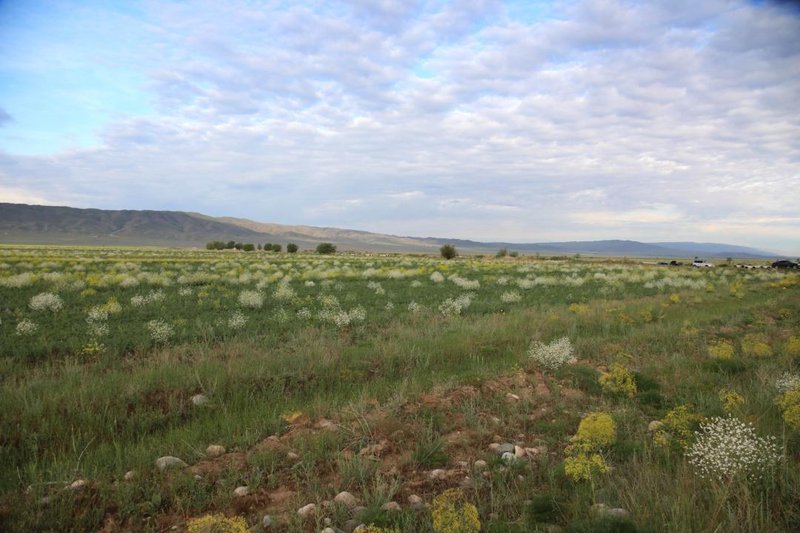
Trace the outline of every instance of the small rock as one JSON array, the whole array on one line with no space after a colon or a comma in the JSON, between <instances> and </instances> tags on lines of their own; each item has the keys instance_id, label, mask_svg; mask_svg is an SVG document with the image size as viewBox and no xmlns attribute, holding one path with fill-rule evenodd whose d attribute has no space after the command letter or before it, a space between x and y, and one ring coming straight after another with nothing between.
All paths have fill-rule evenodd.
<instances>
[{"instance_id":1,"label":"small rock","mask_svg":"<svg viewBox=\"0 0 800 533\"><path fill-rule=\"evenodd\" d=\"M300 458L299 454L298 454L294 452L288 452L287 454L287 458L290 460L295 461L299 459Z\"/></svg>"},{"instance_id":2,"label":"small rock","mask_svg":"<svg viewBox=\"0 0 800 533\"><path fill-rule=\"evenodd\" d=\"M129 471L127 471L122 478L126 481L131 481L135 479L137 475L136 471L132 470Z\"/></svg>"},{"instance_id":3,"label":"small rock","mask_svg":"<svg viewBox=\"0 0 800 533\"><path fill-rule=\"evenodd\" d=\"M323 521L324 525L329 526L333 525L332 524L332 522L331 518L327 517L325 517Z\"/></svg>"},{"instance_id":4,"label":"small rock","mask_svg":"<svg viewBox=\"0 0 800 533\"><path fill-rule=\"evenodd\" d=\"M342 491L334 497L334 502L341 504L351 509L357 505L357 499L350 493L346 491Z\"/></svg>"},{"instance_id":5,"label":"small rock","mask_svg":"<svg viewBox=\"0 0 800 533\"><path fill-rule=\"evenodd\" d=\"M207 447L206 451L206 455L210 457L218 457L226 453L226 450L224 446L212 444Z\"/></svg>"},{"instance_id":6,"label":"small rock","mask_svg":"<svg viewBox=\"0 0 800 533\"><path fill-rule=\"evenodd\" d=\"M325 430L330 431L336 431L338 430L338 426L334 423L329 420L325 419L321 419L318 423L318 427Z\"/></svg>"},{"instance_id":7,"label":"small rock","mask_svg":"<svg viewBox=\"0 0 800 533\"><path fill-rule=\"evenodd\" d=\"M234 496L240 497L247 496L249 493L249 488L246 486L238 486L233 492Z\"/></svg>"},{"instance_id":8,"label":"small rock","mask_svg":"<svg viewBox=\"0 0 800 533\"><path fill-rule=\"evenodd\" d=\"M86 487L87 485L87 481L82 479L78 479L71 483L68 487L69 490L75 491L80 490Z\"/></svg>"},{"instance_id":9,"label":"small rock","mask_svg":"<svg viewBox=\"0 0 800 533\"><path fill-rule=\"evenodd\" d=\"M198 406L200 406L206 404L209 400L207 396L203 394L196 394L191 397L191 401L193 405Z\"/></svg>"},{"instance_id":10,"label":"small rock","mask_svg":"<svg viewBox=\"0 0 800 533\"><path fill-rule=\"evenodd\" d=\"M501 456L505 454L505 453L509 453L513 454L515 450L515 445L510 443L503 443L497 448L496 453Z\"/></svg>"},{"instance_id":11,"label":"small rock","mask_svg":"<svg viewBox=\"0 0 800 533\"><path fill-rule=\"evenodd\" d=\"M506 395L506 399L511 402L516 402L520 401L520 397L518 395L511 393L507 393Z\"/></svg>"},{"instance_id":12,"label":"small rock","mask_svg":"<svg viewBox=\"0 0 800 533\"><path fill-rule=\"evenodd\" d=\"M386 503L381 507L382 512L383 511L390 512L400 511L401 507L397 502L391 501Z\"/></svg>"},{"instance_id":13,"label":"small rock","mask_svg":"<svg viewBox=\"0 0 800 533\"><path fill-rule=\"evenodd\" d=\"M199 481L203 479L203 477L201 475L197 474L195 474L194 477L195 480Z\"/></svg>"},{"instance_id":14,"label":"small rock","mask_svg":"<svg viewBox=\"0 0 800 533\"><path fill-rule=\"evenodd\" d=\"M500 418L495 416L491 416L490 419L491 422L497 425L498 425L501 423L501 419Z\"/></svg>"},{"instance_id":15,"label":"small rock","mask_svg":"<svg viewBox=\"0 0 800 533\"><path fill-rule=\"evenodd\" d=\"M300 518L305 518L313 514L316 510L316 504L310 503L298 509L297 513Z\"/></svg>"},{"instance_id":16,"label":"small rock","mask_svg":"<svg viewBox=\"0 0 800 533\"><path fill-rule=\"evenodd\" d=\"M161 471L164 471L170 468L183 468L188 466L184 461L176 457L172 456L165 456L158 458L155 462L156 467Z\"/></svg>"},{"instance_id":17,"label":"small rock","mask_svg":"<svg viewBox=\"0 0 800 533\"><path fill-rule=\"evenodd\" d=\"M494 442L489 445L489 450L495 453L499 453L498 452L500 445L499 443Z\"/></svg>"},{"instance_id":18,"label":"small rock","mask_svg":"<svg viewBox=\"0 0 800 533\"><path fill-rule=\"evenodd\" d=\"M358 526L360 522L357 520L353 519L349 519L342 525L343 531L346 533L352 533Z\"/></svg>"},{"instance_id":19,"label":"small rock","mask_svg":"<svg viewBox=\"0 0 800 533\"><path fill-rule=\"evenodd\" d=\"M363 506L357 506L352 509L352 517L357 520L359 520L364 513L366 512L367 508Z\"/></svg>"},{"instance_id":20,"label":"small rock","mask_svg":"<svg viewBox=\"0 0 800 533\"><path fill-rule=\"evenodd\" d=\"M268 529L272 524L272 519L270 515L266 513L262 519L262 525L264 529Z\"/></svg>"},{"instance_id":21,"label":"small rock","mask_svg":"<svg viewBox=\"0 0 800 533\"><path fill-rule=\"evenodd\" d=\"M663 422L659 420L652 420L648 425L648 432L654 432L658 430L663 426Z\"/></svg>"},{"instance_id":22,"label":"small rock","mask_svg":"<svg viewBox=\"0 0 800 533\"><path fill-rule=\"evenodd\" d=\"M511 452L506 452L501 455L502 460L508 463L514 462L520 460Z\"/></svg>"},{"instance_id":23,"label":"small rock","mask_svg":"<svg viewBox=\"0 0 800 533\"><path fill-rule=\"evenodd\" d=\"M424 506L424 502L422 498L417 495L413 494L408 497L408 503L411 507L416 509L420 508Z\"/></svg>"},{"instance_id":24,"label":"small rock","mask_svg":"<svg viewBox=\"0 0 800 533\"><path fill-rule=\"evenodd\" d=\"M627 518L630 513L626 509L622 508L609 508L606 504L602 503L598 503L591 506L590 511L596 515L603 516L613 518Z\"/></svg>"},{"instance_id":25,"label":"small rock","mask_svg":"<svg viewBox=\"0 0 800 533\"><path fill-rule=\"evenodd\" d=\"M429 477L434 480L441 480L445 479L447 474L445 470L441 469L434 469L436 470L432 470L429 474Z\"/></svg>"},{"instance_id":26,"label":"small rock","mask_svg":"<svg viewBox=\"0 0 800 533\"><path fill-rule=\"evenodd\" d=\"M327 528L323 529L321 533L336 533L336 530L330 527L325 527Z\"/></svg>"},{"instance_id":27,"label":"small rock","mask_svg":"<svg viewBox=\"0 0 800 533\"><path fill-rule=\"evenodd\" d=\"M514 446L514 455L518 458L523 458L526 454L526 453L525 449L519 446Z\"/></svg>"},{"instance_id":28,"label":"small rock","mask_svg":"<svg viewBox=\"0 0 800 533\"><path fill-rule=\"evenodd\" d=\"M474 464L474 468L478 470L482 470L486 468L488 465L486 461L484 460L476 460Z\"/></svg>"}]
</instances>

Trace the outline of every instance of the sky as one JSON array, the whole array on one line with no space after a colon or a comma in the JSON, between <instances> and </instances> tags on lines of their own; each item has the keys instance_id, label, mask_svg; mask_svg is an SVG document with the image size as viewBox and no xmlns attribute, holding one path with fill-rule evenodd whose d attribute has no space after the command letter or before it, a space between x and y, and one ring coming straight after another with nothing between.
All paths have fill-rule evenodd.
<instances>
[{"instance_id":1,"label":"sky","mask_svg":"<svg viewBox=\"0 0 800 533\"><path fill-rule=\"evenodd\" d=\"M792 255L800 255L800 9L797 2L714 0L621 1L423 0L202 1L0 0L0 202L120 209L169 209L248 218L263 222L339 227L394 234L514 242L611 239L714 242L748 245Z\"/></svg>"}]
</instances>

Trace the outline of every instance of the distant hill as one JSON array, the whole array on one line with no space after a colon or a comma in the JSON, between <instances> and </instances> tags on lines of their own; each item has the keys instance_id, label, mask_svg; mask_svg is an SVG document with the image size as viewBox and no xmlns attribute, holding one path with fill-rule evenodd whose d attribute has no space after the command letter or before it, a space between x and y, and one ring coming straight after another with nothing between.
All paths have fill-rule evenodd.
<instances>
[{"instance_id":1,"label":"distant hill","mask_svg":"<svg viewBox=\"0 0 800 533\"><path fill-rule=\"evenodd\" d=\"M485 242L458 239L405 237L347 229L284 225L231 217L213 217L197 213L174 211L78 209L77 208L0 203L0 244L53 244L202 247L211 240L233 241L256 244L268 242L284 244L294 242L304 249L314 248L321 242L333 242L342 250L437 253L442 244L451 243L464 253L493 253L502 248L521 252L554 255L583 255L675 258L715 258L762 259L778 257L770 252L740 246L714 243L674 242L645 243L627 240L612 240L536 243Z\"/></svg>"}]
</instances>

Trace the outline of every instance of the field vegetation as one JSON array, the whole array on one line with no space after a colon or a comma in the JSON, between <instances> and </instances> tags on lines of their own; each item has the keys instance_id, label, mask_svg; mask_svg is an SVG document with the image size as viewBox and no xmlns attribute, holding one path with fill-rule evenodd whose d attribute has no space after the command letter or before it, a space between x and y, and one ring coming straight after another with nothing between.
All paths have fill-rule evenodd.
<instances>
[{"instance_id":1,"label":"field vegetation","mask_svg":"<svg viewBox=\"0 0 800 533\"><path fill-rule=\"evenodd\" d=\"M270 251L0 247L0 529L10 531L261 531L350 530L363 523L362 531L800 531L800 275L775 271L655 266L632 261L551 260L527 257L428 257Z\"/></svg>"}]
</instances>

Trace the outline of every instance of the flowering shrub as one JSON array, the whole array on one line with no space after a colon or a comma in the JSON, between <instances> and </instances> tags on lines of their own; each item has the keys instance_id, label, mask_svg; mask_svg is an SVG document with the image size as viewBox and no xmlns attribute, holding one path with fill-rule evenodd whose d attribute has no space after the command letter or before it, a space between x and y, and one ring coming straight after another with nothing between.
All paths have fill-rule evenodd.
<instances>
[{"instance_id":1,"label":"flowering shrub","mask_svg":"<svg viewBox=\"0 0 800 533\"><path fill-rule=\"evenodd\" d=\"M63 301L58 295L47 292L45 293L41 293L34 296L30 299L29 306L33 311L42 311L59 312L63 307Z\"/></svg>"},{"instance_id":2,"label":"flowering shrub","mask_svg":"<svg viewBox=\"0 0 800 533\"><path fill-rule=\"evenodd\" d=\"M538 365L550 370L554 370L568 363L576 362L573 353L573 349L570 341L568 337L563 337L553 341L549 344L544 344L538 341L532 343L527 352L529 357L535 361Z\"/></svg>"},{"instance_id":3,"label":"flowering shrub","mask_svg":"<svg viewBox=\"0 0 800 533\"><path fill-rule=\"evenodd\" d=\"M187 524L187 533L246 533L248 529L246 520L242 517L233 517L229 518L221 514L211 514L190 520Z\"/></svg>"},{"instance_id":4,"label":"flowering shrub","mask_svg":"<svg viewBox=\"0 0 800 533\"><path fill-rule=\"evenodd\" d=\"M700 477L726 481L738 478L756 479L762 477L766 470L775 465L781 457L774 437L763 438L758 436L751 425L729 416L724 418L716 417L709 422L701 425L700 431L696 432L695 442L687 451L688 460L696 469Z\"/></svg>"},{"instance_id":5,"label":"flowering shrub","mask_svg":"<svg viewBox=\"0 0 800 533\"><path fill-rule=\"evenodd\" d=\"M776 400L776 404L783 412L783 417L786 424L796 430L800 430L800 388L796 387L787 391Z\"/></svg>"},{"instance_id":6,"label":"flowering shrub","mask_svg":"<svg viewBox=\"0 0 800 533\"><path fill-rule=\"evenodd\" d=\"M430 280L434 283L442 283L445 279L444 275L437 271L434 271L430 276Z\"/></svg>"},{"instance_id":7,"label":"flowering shrub","mask_svg":"<svg viewBox=\"0 0 800 533\"><path fill-rule=\"evenodd\" d=\"M720 340L708 346L708 352L711 357L717 359L732 359L735 353L734 345L730 341L724 340Z\"/></svg>"},{"instance_id":8,"label":"flowering shrub","mask_svg":"<svg viewBox=\"0 0 800 533\"><path fill-rule=\"evenodd\" d=\"M609 372L601 374L598 381L604 391L613 395L623 395L633 399L637 392L637 387L632 373L626 368L621 365L614 363L611 367Z\"/></svg>"},{"instance_id":9,"label":"flowering shrub","mask_svg":"<svg viewBox=\"0 0 800 533\"><path fill-rule=\"evenodd\" d=\"M742 350L745 355L762 358L772 356L772 350L763 335L753 334L747 334L742 341Z\"/></svg>"},{"instance_id":10,"label":"flowering shrub","mask_svg":"<svg viewBox=\"0 0 800 533\"><path fill-rule=\"evenodd\" d=\"M725 412L731 413L743 405L745 401L744 397L739 394L735 391L731 389L723 389L719 391L718 396Z\"/></svg>"},{"instance_id":11,"label":"flowering shrub","mask_svg":"<svg viewBox=\"0 0 800 533\"><path fill-rule=\"evenodd\" d=\"M616 426L611 416L606 413L591 413L582 419L576 433L571 440L571 444L566 448L565 473L575 481L591 481L595 475L607 473L610 469L601 453L603 448L616 442Z\"/></svg>"},{"instance_id":12,"label":"flowering shrub","mask_svg":"<svg viewBox=\"0 0 800 533\"><path fill-rule=\"evenodd\" d=\"M433 525L433 531L437 533L479 533L481 526L477 508L466 500L464 493L461 489L449 489L434 498L432 509Z\"/></svg>"},{"instance_id":13,"label":"flowering shrub","mask_svg":"<svg viewBox=\"0 0 800 533\"><path fill-rule=\"evenodd\" d=\"M661 421L661 425L655 432L653 436L654 444L663 448L671 448L679 451L687 448L690 444L695 434L697 428L704 419L702 416L692 412L688 405L681 405L670 411L667 414Z\"/></svg>"},{"instance_id":14,"label":"flowering shrub","mask_svg":"<svg viewBox=\"0 0 800 533\"><path fill-rule=\"evenodd\" d=\"M800 357L800 337L795 336L791 336L787 341L784 347L784 351L786 355L793 357Z\"/></svg>"}]
</instances>

